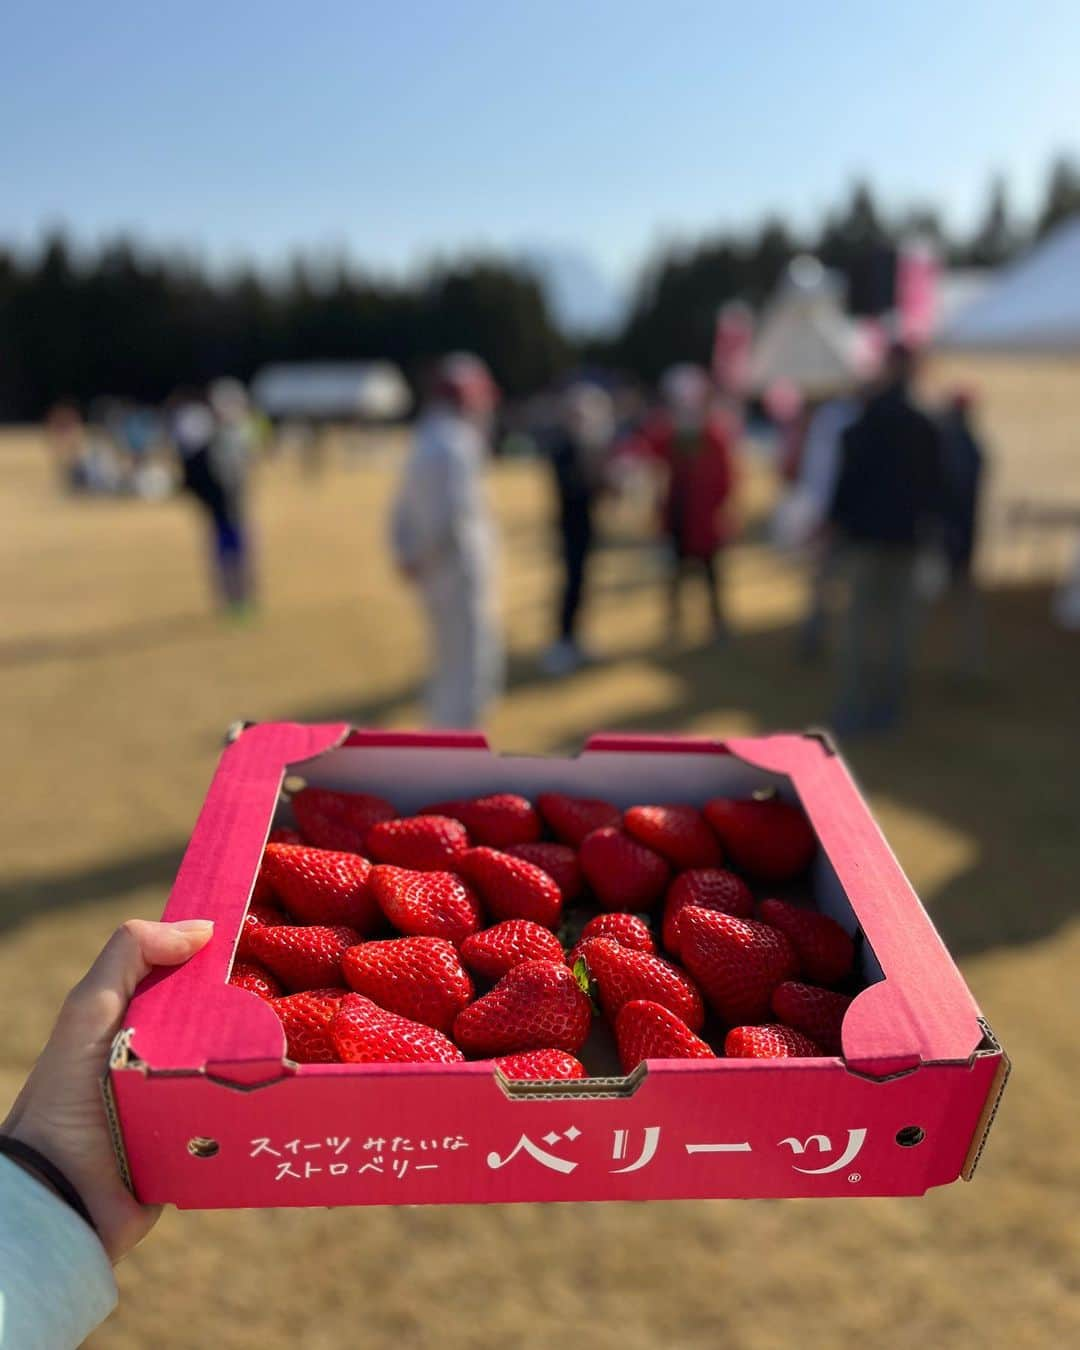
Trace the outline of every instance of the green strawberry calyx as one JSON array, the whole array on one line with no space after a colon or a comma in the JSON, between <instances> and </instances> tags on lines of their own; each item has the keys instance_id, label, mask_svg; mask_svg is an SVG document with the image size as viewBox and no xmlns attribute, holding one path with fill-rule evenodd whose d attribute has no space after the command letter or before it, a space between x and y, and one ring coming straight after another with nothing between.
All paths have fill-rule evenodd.
<instances>
[{"instance_id":1,"label":"green strawberry calyx","mask_svg":"<svg viewBox=\"0 0 1080 1350\"><path fill-rule=\"evenodd\" d=\"M586 996L590 999L594 1012L599 1013L599 1008L596 996L597 988L595 980L592 976L587 962L584 956L578 956L572 968L572 972L579 987Z\"/></svg>"}]
</instances>

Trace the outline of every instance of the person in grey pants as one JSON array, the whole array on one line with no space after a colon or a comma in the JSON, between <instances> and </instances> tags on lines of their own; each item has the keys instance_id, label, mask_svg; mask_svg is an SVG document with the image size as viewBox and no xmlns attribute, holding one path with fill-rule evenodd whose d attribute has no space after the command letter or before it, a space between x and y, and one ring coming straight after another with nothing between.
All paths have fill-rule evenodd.
<instances>
[{"instance_id":1,"label":"person in grey pants","mask_svg":"<svg viewBox=\"0 0 1080 1350\"><path fill-rule=\"evenodd\" d=\"M470 728L479 725L488 706L502 688L503 653L496 595L496 541L494 524L482 485L486 451L484 428L495 406L496 390L486 366L477 358L463 352L443 358L436 368L427 402L415 429L412 447L405 463L392 518L392 549L401 574L414 585L428 619L431 652L426 714L431 727Z\"/></svg>"},{"instance_id":2,"label":"person in grey pants","mask_svg":"<svg viewBox=\"0 0 1080 1350\"><path fill-rule=\"evenodd\" d=\"M889 350L880 380L861 414L842 435L840 467L829 517L839 537L849 596L839 647L839 692L832 724L838 732L849 735L890 729L903 719L917 619L916 565L920 552L940 530L943 495L942 455L939 434L932 419L916 405L909 390L915 361L910 350L898 343Z\"/></svg>"}]
</instances>

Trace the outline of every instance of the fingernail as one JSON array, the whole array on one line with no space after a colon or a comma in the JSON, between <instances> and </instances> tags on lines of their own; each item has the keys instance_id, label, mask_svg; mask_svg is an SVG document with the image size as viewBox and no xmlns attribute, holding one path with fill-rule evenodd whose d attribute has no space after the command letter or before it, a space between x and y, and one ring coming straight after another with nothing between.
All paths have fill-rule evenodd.
<instances>
[{"instance_id":1,"label":"fingernail","mask_svg":"<svg viewBox=\"0 0 1080 1350\"><path fill-rule=\"evenodd\" d=\"M215 921L206 919L190 919L176 922L172 925L177 931L196 934L213 932Z\"/></svg>"}]
</instances>

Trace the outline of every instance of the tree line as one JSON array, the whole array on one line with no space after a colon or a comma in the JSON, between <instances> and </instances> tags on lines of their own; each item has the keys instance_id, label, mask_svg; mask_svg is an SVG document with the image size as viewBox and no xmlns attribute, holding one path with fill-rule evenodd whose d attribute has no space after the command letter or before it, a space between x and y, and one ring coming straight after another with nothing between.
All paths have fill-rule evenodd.
<instances>
[{"instance_id":1,"label":"tree line","mask_svg":"<svg viewBox=\"0 0 1080 1350\"><path fill-rule=\"evenodd\" d=\"M247 379L267 361L387 358L400 364L412 380L439 351L473 349L488 361L501 387L513 397L543 388L577 363L604 363L649 381L674 360L707 360L717 308L733 298L758 306L769 296L792 256L809 250L846 276L853 310L872 314L888 304L896 243L914 234L931 238L951 265L998 266L1080 208L1080 164L1063 157L1051 167L1041 207L1033 220L1022 223L1011 209L1004 181L993 183L979 225L966 239L951 235L937 211L922 206L891 215L880 208L869 185L860 182L814 232L800 234L779 218L767 218L755 228L661 249L643 269L622 331L605 340L572 341L559 330L533 272L504 258L473 258L435 265L406 281L387 281L340 261L329 267L299 257L282 277L246 267L224 275L196 262L119 238L84 256L59 232L30 255L0 248L0 420L36 418L60 398L83 402L105 394L158 403L179 385L198 385L225 373Z\"/></svg>"}]
</instances>

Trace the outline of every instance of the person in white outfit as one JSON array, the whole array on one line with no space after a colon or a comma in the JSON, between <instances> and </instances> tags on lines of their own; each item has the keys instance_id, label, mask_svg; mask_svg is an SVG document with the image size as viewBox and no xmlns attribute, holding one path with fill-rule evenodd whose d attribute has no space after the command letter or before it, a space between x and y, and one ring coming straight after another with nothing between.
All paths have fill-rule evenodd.
<instances>
[{"instance_id":1,"label":"person in white outfit","mask_svg":"<svg viewBox=\"0 0 1080 1350\"><path fill-rule=\"evenodd\" d=\"M495 531L482 483L488 428L498 393L484 362L465 353L444 357L436 368L429 399L419 419L393 511L392 547L399 570L418 589L430 626L432 671L428 691L428 721L435 727L467 728L476 726L503 683L503 656L495 590Z\"/></svg>"}]
</instances>

